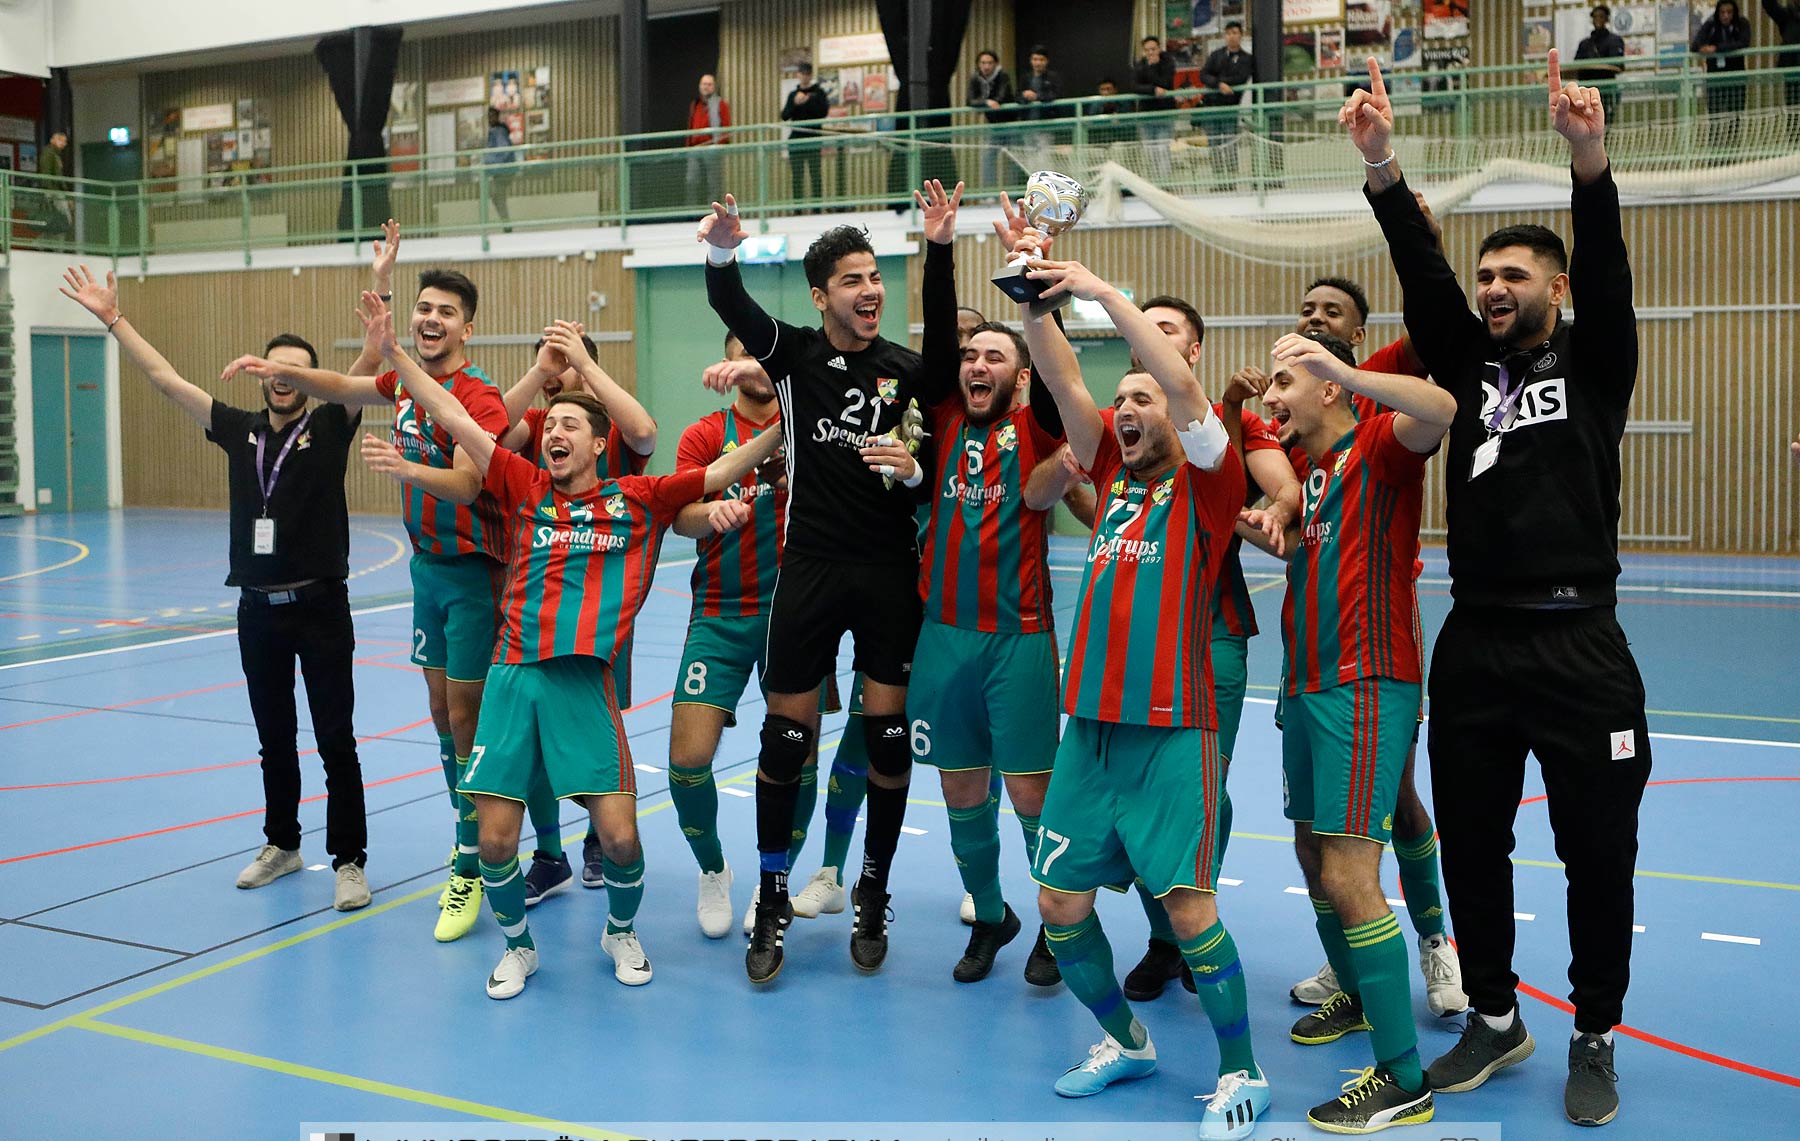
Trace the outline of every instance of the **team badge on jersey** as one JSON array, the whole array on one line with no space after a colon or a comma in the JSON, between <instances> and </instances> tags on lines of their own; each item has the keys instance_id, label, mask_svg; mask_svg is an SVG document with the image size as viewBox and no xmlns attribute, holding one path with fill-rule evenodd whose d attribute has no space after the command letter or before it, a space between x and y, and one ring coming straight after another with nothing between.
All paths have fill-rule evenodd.
<instances>
[{"instance_id":1,"label":"team badge on jersey","mask_svg":"<svg viewBox=\"0 0 1800 1141\"><path fill-rule=\"evenodd\" d=\"M1004 451L1012 451L1016 449L1017 443L1016 427L1013 423L1009 422L1002 425L997 434L996 439L997 446Z\"/></svg>"},{"instance_id":2,"label":"team badge on jersey","mask_svg":"<svg viewBox=\"0 0 1800 1141\"><path fill-rule=\"evenodd\" d=\"M1337 456L1333 467L1333 477L1337 476L1341 474L1346 466L1350 455L1349 451L1345 451Z\"/></svg>"},{"instance_id":3,"label":"team badge on jersey","mask_svg":"<svg viewBox=\"0 0 1800 1141\"><path fill-rule=\"evenodd\" d=\"M898 392L898 378L878 378L877 383L877 391L880 398L887 403L892 403L897 400Z\"/></svg>"},{"instance_id":4,"label":"team badge on jersey","mask_svg":"<svg viewBox=\"0 0 1800 1141\"><path fill-rule=\"evenodd\" d=\"M609 516L616 518L621 518L625 516L626 512L625 500L622 494L614 494L606 499L604 506Z\"/></svg>"},{"instance_id":5,"label":"team badge on jersey","mask_svg":"<svg viewBox=\"0 0 1800 1141\"><path fill-rule=\"evenodd\" d=\"M1173 494L1174 477L1170 477L1155 485L1151 492L1151 499L1154 504L1160 505L1167 501Z\"/></svg>"},{"instance_id":6,"label":"team badge on jersey","mask_svg":"<svg viewBox=\"0 0 1800 1141\"><path fill-rule=\"evenodd\" d=\"M309 448L311 444L311 436L310 431L305 432L296 440L295 445L296 450L305 450Z\"/></svg>"}]
</instances>

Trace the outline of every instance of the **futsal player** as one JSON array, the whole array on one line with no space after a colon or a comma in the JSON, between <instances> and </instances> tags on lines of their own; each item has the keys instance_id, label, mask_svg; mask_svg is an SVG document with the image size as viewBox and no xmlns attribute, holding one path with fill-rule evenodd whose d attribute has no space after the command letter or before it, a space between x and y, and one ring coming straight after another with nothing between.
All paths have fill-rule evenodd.
<instances>
[{"instance_id":1,"label":"futsal player","mask_svg":"<svg viewBox=\"0 0 1800 1141\"><path fill-rule=\"evenodd\" d=\"M775 450L776 433L733 452L706 469L657 478L630 476L603 480L597 470L607 435L606 411L586 393L560 393L547 407L542 442L546 469L504 448L397 348L384 305L370 292L362 300L368 328L389 334L382 351L426 411L466 449L512 528L493 685L484 699L481 723L460 791L477 801L481 826L481 872L491 908L507 939L506 952L487 980L488 996L501 1000L520 993L539 961L525 916L524 881L516 859L525 803L534 781L545 780L556 797L581 800L602 840L609 905L601 948L613 961L619 982L642 986L653 977L633 924L643 894L644 862L636 824L635 774L612 680L611 659L620 652L652 583L663 531L685 504L735 483Z\"/></svg>"},{"instance_id":2,"label":"futsal player","mask_svg":"<svg viewBox=\"0 0 1800 1141\"><path fill-rule=\"evenodd\" d=\"M471 506L437 498L415 483L402 486L402 514L414 551L410 565L413 594L413 661L423 672L450 797L457 812L456 849L433 936L442 943L463 937L478 919L482 885L478 870L478 829L473 802L456 791L459 775L467 766L495 635L495 586L505 536L490 498L479 499ZM499 389L466 356L464 348L473 331L479 292L473 282L458 270L423 270L410 321L414 352L424 373L446 390L495 438L508 428ZM278 366L255 356L240 357L225 369L226 378L241 369L266 380L281 375L296 388L318 399L349 405L389 404L395 409L392 440L406 460L433 468L451 469L456 445L447 430L419 411L416 389L402 385L395 369L368 376L383 360L371 335L350 374ZM390 276L399 227L390 221L376 254L377 295L384 267Z\"/></svg>"},{"instance_id":3,"label":"futsal player","mask_svg":"<svg viewBox=\"0 0 1800 1141\"><path fill-rule=\"evenodd\" d=\"M240 889L260 888L303 868L299 816L301 773L296 739L295 666L304 677L315 742L327 777L326 847L333 857L335 910L358 910L372 900L364 871L367 836L363 783L353 727L355 638L348 598L348 525L343 466L361 414L333 402L308 409L306 396L279 379L262 380L263 410L234 409L188 381L136 330L120 308L115 275L109 271L103 284L84 266L66 270L60 292L96 316L153 386L196 422L227 457L229 505L228 585L239 587L238 641L248 697L259 740L265 805L263 846L235 880ZM306 340L285 332L270 339L264 354L291 364L317 365L317 354Z\"/></svg>"},{"instance_id":4,"label":"futsal player","mask_svg":"<svg viewBox=\"0 0 1800 1141\"><path fill-rule=\"evenodd\" d=\"M1102 1024L1103 1039L1054 1085L1061 1096L1089 1096L1118 1081L1145 1076L1156 1069L1156 1049L1119 988L1110 947L1093 907L1096 888L1142 880L1165 905L1219 1045L1219 1082L1204 1104L1202 1137L1248 1137L1269 1105L1269 1085L1251 1050L1244 974L1234 941L1219 919L1216 898L1218 818L1222 788L1209 642L1213 596L1246 489L1242 466L1188 363L1154 322L1117 290L1077 263L1038 261L1030 274L1060 292L1100 302L1145 368L1122 378L1112 409L1096 410L1068 341L1053 323L1023 314L1034 366L1055 398L1075 459L1107 497L1094 528L1070 634L1064 709L1070 716L1059 748L1042 818L1035 870L1042 916L1065 983Z\"/></svg>"},{"instance_id":5,"label":"futsal player","mask_svg":"<svg viewBox=\"0 0 1800 1141\"><path fill-rule=\"evenodd\" d=\"M1288 589L1283 609L1283 639L1287 663L1283 729L1284 810L1295 826L1296 844L1317 853L1317 875L1303 856L1318 932L1342 989L1290 1032L1303 1045L1336 1041L1350 1023L1370 1031L1374 1062L1338 1096L1310 1110L1309 1121L1334 1132L1361 1133L1432 1120L1434 1109L1417 1050L1403 937L1383 893L1379 873L1420 702L1421 661L1412 584L1427 458L1440 444L1457 410L1453 396L1423 379L1357 370L1349 344L1330 335L1287 334L1275 344L1276 371L1263 399L1293 430L1307 457L1302 515L1289 544ZM1357 392L1391 411L1359 417L1349 397Z\"/></svg>"},{"instance_id":6,"label":"futsal player","mask_svg":"<svg viewBox=\"0 0 1800 1141\"><path fill-rule=\"evenodd\" d=\"M757 783L759 905L746 961L747 976L758 984L774 979L783 962L782 936L791 918L787 878L787 855L800 774L818 736L817 691L834 664L838 643L848 629L864 681L864 725L869 761L863 870L853 891L852 962L865 973L879 969L887 953L888 876L904 817L911 762L904 706L921 613L917 590L918 550L912 490L869 469L862 450L892 437L912 402L925 406L951 393L957 369L954 324L926 342L924 357L880 337L885 287L866 233L848 225L829 230L810 246L803 262L821 327L803 328L772 319L745 291L734 254L744 235L731 195L700 223L697 239L708 246L707 293L713 308L775 381L783 422L793 430L787 446L789 490L787 532L782 569L770 610L768 655L763 680L768 697ZM947 247L927 242L926 289L936 288L948 275Z\"/></svg>"},{"instance_id":7,"label":"futsal player","mask_svg":"<svg viewBox=\"0 0 1800 1141\"><path fill-rule=\"evenodd\" d=\"M1392 109L1378 68L1371 68L1371 88L1348 99L1340 117L1362 157L1370 203L1383 230L1402 286L1407 330L1432 376L1458 403L1446 456L1448 546L1454 605L1438 637L1431 670L1430 754L1444 870L1472 1009L1460 1043L1427 1070L1434 1091L1461 1093L1529 1055L1535 1046L1519 1014L1514 971L1513 825L1528 752L1538 756L1558 855L1566 869L1573 1022L1564 1110L1575 1124L1604 1125L1618 1112L1613 1036L1629 981L1638 808L1651 766L1643 682L1615 615L1621 443L1639 363L1631 268L1605 145L1605 110L1597 89L1562 82L1558 52L1548 57L1548 121L1570 144L1574 262L1558 235L1540 226L1507 226L1482 241L1475 312L1419 213L1391 149ZM1579 322L1562 315L1572 289L1580 298Z\"/></svg>"}]
</instances>

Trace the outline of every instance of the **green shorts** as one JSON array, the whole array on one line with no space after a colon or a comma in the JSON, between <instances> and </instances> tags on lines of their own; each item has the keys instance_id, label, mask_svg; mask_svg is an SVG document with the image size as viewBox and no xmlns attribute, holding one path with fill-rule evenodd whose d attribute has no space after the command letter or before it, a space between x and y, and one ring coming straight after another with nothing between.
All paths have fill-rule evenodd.
<instances>
[{"instance_id":1,"label":"green shorts","mask_svg":"<svg viewBox=\"0 0 1800 1141\"><path fill-rule=\"evenodd\" d=\"M612 661L614 686L618 705L621 711L629 709L633 703L631 693L631 662L635 638L635 623L633 629Z\"/></svg>"},{"instance_id":2,"label":"green shorts","mask_svg":"<svg viewBox=\"0 0 1800 1141\"><path fill-rule=\"evenodd\" d=\"M1054 634L1048 631L1024 634L998 634L972 631L928 620L923 624L914 654L913 675L928 682L908 688L907 708L914 760L949 771L998 767L1003 774L1016 775L1050 772L1055 761L1060 720L1057 649Z\"/></svg>"},{"instance_id":3,"label":"green shorts","mask_svg":"<svg viewBox=\"0 0 1800 1141\"><path fill-rule=\"evenodd\" d=\"M1225 634L1214 636L1209 644L1217 711L1219 751L1228 763L1235 754L1235 742L1240 726L1247 688L1247 637Z\"/></svg>"},{"instance_id":4,"label":"green shorts","mask_svg":"<svg viewBox=\"0 0 1800 1141\"><path fill-rule=\"evenodd\" d=\"M468 767L458 789L463 793L492 795L526 803L535 782L542 780L557 799L585 795L636 794L635 772L620 714L610 667L600 659L585 655L567 655L524 664L495 664L490 671Z\"/></svg>"},{"instance_id":5,"label":"green shorts","mask_svg":"<svg viewBox=\"0 0 1800 1141\"><path fill-rule=\"evenodd\" d=\"M1310 822L1317 834L1365 837L1380 844L1390 840L1398 789L1416 727L1421 685L1384 678L1372 678L1286 698L1283 744L1284 811L1289 820Z\"/></svg>"},{"instance_id":6,"label":"green shorts","mask_svg":"<svg viewBox=\"0 0 1800 1141\"><path fill-rule=\"evenodd\" d=\"M413 590L413 633L412 662L426 669L444 670L451 681L481 682L487 675L494 654L498 615L497 580L500 565L483 555L444 556L415 552L409 565Z\"/></svg>"},{"instance_id":7,"label":"green shorts","mask_svg":"<svg viewBox=\"0 0 1800 1141\"><path fill-rule=\"evenodd\" d=\"M1043 810L1033 878L1045 888L1076 894L1105 886L1122 890L1137 878L1158 898L1182 886L1214 893L1222 855L1218 845L1218 814L1223 785L1216 733L1210 730L1115 724L1071 716L1063 734Z\"/></svg>"},{"instance_id":8,"label":"green shorts","mask_svg":"<svg viewBox=\"0 0 1800 1141\"><path fill-rule=\"evenodd\" d=\"M730 617L696 615L691 618L676 681L672 705L702 705L725 711L727 728L738 724L736 711L753 672L759 679L766 654L768 615ZM842 709L835 675L828 675L820 691L819 714L838 713Z\"/></svg>"}]
</instances>

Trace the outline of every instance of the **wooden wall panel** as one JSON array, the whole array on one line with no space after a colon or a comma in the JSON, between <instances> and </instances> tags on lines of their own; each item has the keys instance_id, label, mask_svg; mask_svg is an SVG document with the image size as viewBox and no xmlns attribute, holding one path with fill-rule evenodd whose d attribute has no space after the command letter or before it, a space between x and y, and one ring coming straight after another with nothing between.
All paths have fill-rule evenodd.
<instances>
[{"instance_id":1,"label":"wooden wall panel","mask_svg":"<svg viewBox=\"0 0 1800 1141\"><path fill-rule=\"evenodd\" d=\"M158 276L123 286L123 304L137 327L190 379L227 401L248 408L261 403L256 382L241 378L222 384L215 380L222 365L243 352L260 352L269 335L283 330L299 333L319 348L323 367L346 369L357 355L354 348L334 348L333 342L361 337L350 309L357 291L366 284L366 269L334 266L294 275L288 270ZM530 367L530 344L482 344L480 337L535 337L554 316L585 321L591 332L628 331L633 328L635 301L631 279L619 253L600 253L592 264L580 258L499 260L453 266L471 274L481 292L470 358L504 388ZM227 491L214 447L129 364L122 364L121 411L125 503L130 506L223 508ZM352 511L396 513L398 491L389 481L369 474L353 454L347 483ZM624 387L635 390L635 353L629 340L599 342L600 362ZM379 432L392 421L389 413L374 406L365 412L365 424ZM585 312L590 289L607 294L608 307L596 314ZM409 275L420 267L402 265L396 279L402 298L409 295Z\"/></svg>"}]
</instances>

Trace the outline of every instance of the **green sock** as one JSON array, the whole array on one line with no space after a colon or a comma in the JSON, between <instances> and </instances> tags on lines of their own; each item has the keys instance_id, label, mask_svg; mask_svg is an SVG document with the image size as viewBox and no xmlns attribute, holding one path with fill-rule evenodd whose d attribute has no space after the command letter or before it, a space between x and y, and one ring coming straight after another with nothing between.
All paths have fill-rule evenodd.
<instances>
[{"instance_id":1,"label":"green sock","mask_svg":"<svg viewBox=\"0 0 1800 1141\"><path fill-rule=\"evenodd\" d=\"M1028 870L1035 867L1035 859L1040 833L1040 816L1028 815L1014 810L1024 836Z\"/></svg>"},{"instance_id":2,"label":"green sock","mask_svg":"<svg viewBox=\"0 0 1800 1141\"><path fill-rule=\"evenodd\" d=\"M459 793L455 793L458 814L456 830L457 854L453 863L453 870L456 875L470 877L478 875L479 829L476 806L472 797ZM468 757L456 757L455 762L458 775L458 786L468 770L469 761Z\"/></svg>"},{"instance_id":3,"label":"green sock","mask_svg":"<svg viewBox=\"0 0 1800 1141\"><path fill-rule=\"evenodd\" d=\"M694 769L671 765L668 771L670 797L674 806L679 826L703 872L716 873L724 869L725 863L717 827L718 796L712 768Z\"/></svg>"},{"instance_id":4,"label":"green sock","mask_svg":"<svg viewBox=\"0 0 1800 1141\"><path fill-rule=\"evenodd\" d=\"M1122 993L1115 974L1112 951L1103 931L1097 913L1090 913L1074 926L1046 925L1046 939L1065 982L1071 991L1094 1015L1106 1032L1127 1048L1141 1049L1147 1041L1147 1034Z\"/></svg>"},{"instance_id":5,"label":"green sock","mask_svg":"<svg viewBox=\"0 0 1800 1141\"><path fill-rule=\"evenodd\" d=\"M1221 867L1228 847L1232 829L1233 813L1232 801L1228 792L1222 789L1217 818L1217 831L1216 844Z\"/></svg>"},{"instance_id":6,"label":"green sock","mask_svg":"<svg viewBox=\"0 0 1800 1141\"><path fill-rule=\"evenodd\" d=\"M1393 1074L1405 1090L1419 1090L1423 1081L1410 998L1410 972L1407 949L1396 917L1390 912L1379 918L1343 931L1357 973L1364 1012L1371 1029L1371 1043L1378 1065Z\"/></svg>"},{"instance_id":7,"label":"green sock","mask_svg":"<svg viewBox=\"0 0 1800 1141\"><path fill-rule=\"evenodd\" d=\"M804 847L817 802L817 764L804 767L799 782L790 846L788 852L788 865L790 872L797 866L799 856Z\"/></svg>"},{"instance_id":8,"label":"green sock","mask_svg":"<svg viewBox=\"0 0 1800 1141\"><path fill-rule=\"evenodd\" d=\"M507 948L535 947L526 921L525 901L526 886L516 855L501 865L490 865L484 861L478 862L478 870L489 907L505 936Z\"/></svg>"},{"instance_id":9,"label":"green sock","mask_svg":"<svg viewBox=\"0 0 1800 1141\"><path fill-rule=\"evenodd\" d=\"M1247 1011L1247 988L1235 942L1221 922L1216 922L1194 939L1180 942L1181 952L1195 980L1199 997L1213 1028L1220 1050L1219 1075L1245 1069L1254 1078L1260 1076L1253 1054Z\"/></svg>"},{"instance_id":10,"label":"green sock","mask_svg":"<svg viewBox=\"0 0 1800 1141\"><path fill-rule=\"evenodd\" d=\"M821 866L837 869L839 886L843 884L843 874L858 812L865 796L867 779L866 748L861 730L861 716L851 716L831 767L826 794L826 832Z\"/></svg>"},{"instance_id":11,"label":"green sock","mask_svg":"<svg viewBox=\"0 0 1800 1141\"><path fill-rule=\"evenodd\" d=\"M1141 880L1137 880L1134 885L1149 923L1151 938L1175 946L1178 941L1168 917L1166 909L1160 900L1155 897Z\"/></svg>"},{"instance_id":12,"label":"green sock","mask_svg":"<svg viewBox=\"0 0 1800 1141\"><path fill-rule=\"evenodd\" d=\"M1417 935L1422 939L1444 934L1445 930L1435 832L1429 829L1417 838L1405 839L1396 834L1392 838L1399 871L1399 877L1408 912Z\"/></svg>"},{"instance_id":13,"label":"green sock","mask_svg":"<svg viewBox=\"0 0 1800 1141\"><path fill-rule=\"evenodd\" d=\"M948 809L951 848L965 889L973 895L977 922L998 923L1003 919L1005 906L999 882L1000 842L996 819L988 801L973 807Z\"/></svg>"},{"instance_id":14,"label":"green sock","mask_svg":"<svg viewBox=\"0 0 1800 1141\"><path fill-rule=\"evenodd\" d=\"M535 849L552 860L563 856L563 847L560 832L560 802L553 794L547 781L541 772L535 775L527 795L527 808L530 820L535 833Z\"/></svg>"},{"instance_id":15,"label":"green sock","mask_svg":"<svg viewBox=\"0 0 1800 1141\"><path fill-rule=\"evenodd\" d=\"M456 790L459 774L456 760L454 738L448 734L438 734L440 748L440 763L443 769L447 788L453 808L460 808L460 798Z\"/></svg>"},{"instance_id":16,"label":"green sock","mask_svg":"<svg viewBox=\"0 0 1800 1141\"><path fill-rule=\"evenodd\" d=\"M635 917L643 899L645 862L642 854L630 865L618 865L603 856L603 872L608 899L607 934L614 934L632 930Z\"/></svg>"},{"instance_id":17,"label":"green sock","mask_svg":"<svg viewBox=\"0 0 1800 1141\"><path fill-rule=\"evenodd\" d=\"M1340 990L1349 995L1359 995L1359 984L1355 965L1344 937L1343 929L1335 911L1327 901L1312 899L1312 904L1315 911L1315 927L1328 961L1338 978Z\"/></svg>"}]
</instances>

